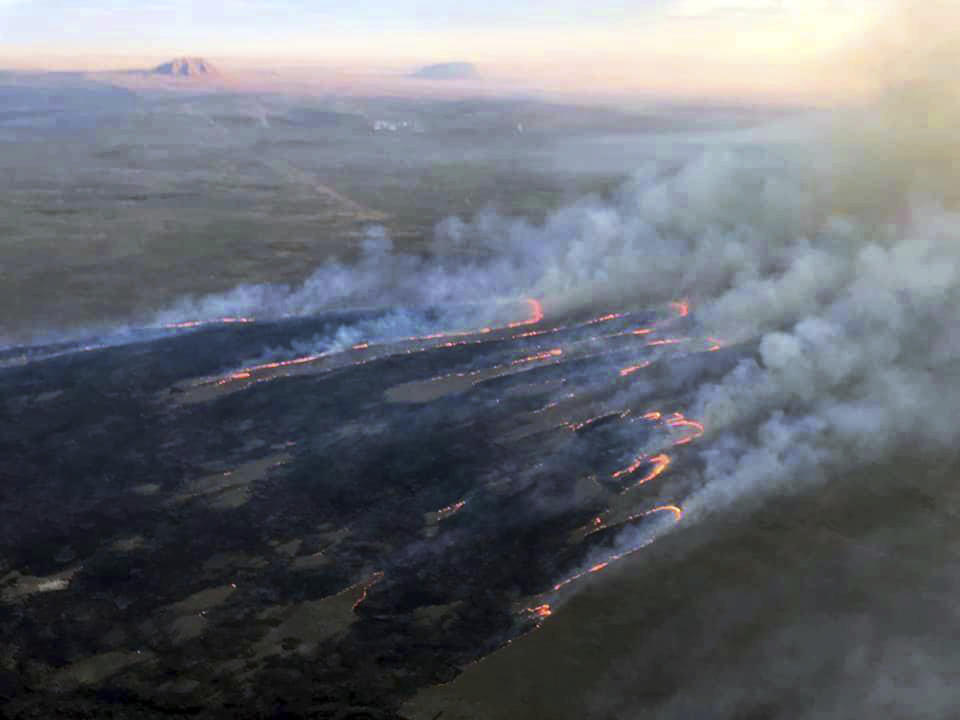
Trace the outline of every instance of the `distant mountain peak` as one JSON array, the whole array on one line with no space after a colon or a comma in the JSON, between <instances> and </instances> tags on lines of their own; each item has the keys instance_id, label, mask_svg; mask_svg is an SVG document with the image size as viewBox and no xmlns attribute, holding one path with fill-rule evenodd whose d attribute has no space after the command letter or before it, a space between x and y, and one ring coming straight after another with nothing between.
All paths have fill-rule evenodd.
<instances>
[{"instance_id":1,"label":"distant mountain peak","mask_svg":"<svg viewBox=\"0 0 960 720\"><path fill-rule=\"evenodd\" d=\"M479 74L475 65L469 62L457 61L427 65L414 72L413 76L418 78L433 79L454 80L471 79L476 78Z\"/></svg>"},{"instance_id":2,"label":"distant mountain peak","mask_svg":"<svg viewBox=\"0 0 960 720\"><path fill-rule=\"evenodd\" d=\"M151 70L152 74L173 77L193 78L217 76L219 73L211 63L200 57L180 57L158 66Z\"/></svg>"}]
</instances>

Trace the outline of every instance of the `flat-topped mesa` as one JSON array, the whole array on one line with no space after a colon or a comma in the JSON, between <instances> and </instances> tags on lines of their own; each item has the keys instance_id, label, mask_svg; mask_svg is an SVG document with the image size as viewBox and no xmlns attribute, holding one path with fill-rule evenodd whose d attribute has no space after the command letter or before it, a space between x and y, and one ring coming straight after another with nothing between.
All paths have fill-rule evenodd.
<instances>
[{"instance_id":1,"label":"flat-topped mesa","mask_svg":"<svg viewBox=\"0 0 960 720\"><path fill-rule=\"evenodd\" d=\"M155 67L151 72L156 75L185 78L214 77L220 74L210 62L198 57L180 57Z\"/></svg>"}]
</instances>

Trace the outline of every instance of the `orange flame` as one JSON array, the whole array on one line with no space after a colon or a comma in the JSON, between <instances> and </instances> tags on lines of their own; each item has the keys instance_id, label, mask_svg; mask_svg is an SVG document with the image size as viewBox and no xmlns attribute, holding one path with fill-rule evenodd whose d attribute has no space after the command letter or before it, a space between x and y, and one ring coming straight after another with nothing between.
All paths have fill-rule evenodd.
<instances>
[{"instance_id":1,"label":"orange flame","mask_svg":"<svg viewBox=\"0 0 960 720\"><path fill-rule=\"evenodd\" d=\"M437 519L439 521L445 520L459 512L466 504L466 500L462 500L436 511Z\"/></svg>"},{"instance_id":2,"label":"orange flame","mask_svg":"<svg viewBox=\"0 0 960 720\"><path fill-rule=\"evenodd\" d=\"M542 604L535 607L527 608L526 612L530 613L539 619L544 619L551 616L553 612L550 604Z\"/></svg>"},{"instance_id":3,"label":"orange flame","mask_svg":"<svg viewBox=\"0 0 960 720\"><path fill-rule=\"evenodd\" d=\"M222 380L221 384L227 381L247 379L251 377L251 372L238 372L231 375L228 380Z\"/></svg>"},{"instance_id":4,"label":"orange flame","mask_svg":"<svg viewBox=\"0 0 960 720\"><path fill-rule=\"evenodd\" d=\"M655 340L647 343L647 347L667 346L681 344L690 341L690 338L669 338L665 339Z\"/></svg>"},{"instance_id":5,"label":"orange flame","mask_svg":"<svg viewBox=\"0 0 960 720\"><path fill-rule=\"evenodd\" d=\"M271 370L311 363L328 356L334 353L322 353L250 367L219 380L217 384L222 385L236 380L249 379L251 373ZM495 328L485 327L477 330L449 332L441 332L423 336L415 336L404 338L401 342L417 342L453 338L467 338L493 333ZM538 324L545 317L540 300L531 298L526 301L530 307L530 316L525 320L508 324L506 328L511 329ZM444 348L450 348L470 344L470 340L451 341L438 346ZM254 322L249 318L223 318L217 322L233 323L238 322ZM194 327L203 323L199 321L170 325L165 327ZM352 347L353 350L365 350L371 347L370 342L362 342ZM554 331L542 330L523 334L517 337L531 337L535 334L543 334ZM550 351L555 355L559 351Z\"/></svg>"},{"instance_id":6,"label":"orange flame","mask_svg":"<svg viewBox=\"0 0 960 720\"><path fill-rule=\"evenodd\" d=\"M253 318L245 317L224 317L212 320L204 320L186 321L164 324L163 327L167 329L183 329L199 327L205 325L221 323L222 324L239 324L256 322Z\"/></svg>"},{"instance_id":7,"label":"orange flame","mask_svg":"<svg viewBox=\"0 0 960 720\"><path fill-rule=\"evenodd\" d=\"M648 516L660 512L670 512L674 514L675 521L678 522L683 518L684 514L683 510L679 507L675 505L665 505L656 507L643 513L644 516Z\"/></svg>"},{"instance_id":8,"label":"orange flame","mask_svg":"<svg viewBox=\"0 0 960 720\"><path fill-rule=\"evenodd\" d=\"M636 547L631 548L623 552L612 555L607 559L592 566L586 570L578 573L554 585L553 590L558 591L564 587L590 574L598 572L608 567L615 562L642 550L657 538L653 538ZM630 517L621 524L625 524L657 513L668 512L673 513L675 523L680 521L684 514L680 507L673 505L665 505L656 507L642 513Z\"/></svg>"},{"instance_id":9,"label":"orange flame","mask_svg":"<svg viewBox=\"0 0 960 720\"><path fill-rule=\"evenodd\" d=\"M627 377L641 370L648 368L652 364L649 360L640 364L627 367L620 370L619 373L621 377Z\"/></svg>"},{"instance_id":10,"label":"orange flame","mask_svg":"<svg viewBox=\"0 0 960 720\"><path fill-rule=\"evenodd\" d=\"M549 360L555 357L559 357L563 355L562 349L556 348L548 351L539 353L516 360L511 363L511 365L516 365L525 364L538 361Z\"/></svg>"},{"instance_id":11,"label":"orange flame","mask_svg":"<svg viewBox=\"0 0 960 720\"><path fill-rule=\"evenodd\" d=\"M676 413L666 420L667 427L674 428L689 428L693 430L693 433L679 440L674 442L674 445L683 445L688 444L701 437L705 434L705 428L703 424L697 421L687 419L680 413Z\"/></svg>"},{"instance_id":12,"label":"orange flame","mask_svg":"<svg viewBox=\"0 0 960 720\"><path fill-rule=\"evenodd\" d=\"M526 320L512 323L507 326L510 329L537 324L543 320L544 314L541 302L538 300L531 298L527 300L527 301L531 309L531 316Z\"/></svg>"},{"instance_id":13,"label":"orange flame","mask_svg":"<svg viewBox=\"0 0 960 720\"><path fill-rule=\"evenodd\" d=\"M592 424L609 417L613 417L614 413L607 413L609 414L600 415L586 419L578 423L566 423L566 427L575 432L580 430ZM630 412L631 411L627 410L619 413L620 420L629 416Z\"/></svg>"},{"instance_id":14,"label":"orange flame","mask_svg":"<svg viewBox=\"0 0 960 720\"><path fill-rule=\"evenodd\" d=\"M636 459L634 463L627 467L614 473L612 477L617 479L631 474L647 463L653 466L650 472L630 487L637 487L647 483L660 476L670 466L672 459L667 454L661 454L653 457L644 456Z\"/></svg>"},{"instance_id":15,"label":"orange flame","mask_svg":"<svg viewBox=\"0 0 960 720\"><path fill-rule=\"evenodd\" d=\"M593 325L611 321L617 319L623 318L625 315L622 313L613 313L605 315L593 319L586 322L585 325Z\"/></svg>"},{"instance_id":16,"label":"orange flame","mask_svg":"<svg viewBox=\"0 0 960 720\"><path fill-rule=\"evenodd\" d=\"M377 571L363 584L363 591L361 595L354 603L352 607L354 611L365 601L371 588L382 580L384 576L383 571Z\"/></svg>"}]
</instances>

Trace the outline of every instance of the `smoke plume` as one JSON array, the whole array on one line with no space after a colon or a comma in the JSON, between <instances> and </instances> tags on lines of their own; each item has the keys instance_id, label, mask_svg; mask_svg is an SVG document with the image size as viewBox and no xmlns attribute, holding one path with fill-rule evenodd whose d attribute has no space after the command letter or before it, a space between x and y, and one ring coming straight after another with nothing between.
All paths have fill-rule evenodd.
<instances>
[{"instance_id":1,"label":"smoke plume","mask_svg":"<svg viewBox=\"0 0 960 720\"><path fill-rule=\"evenodd\" d=\"M954 141L960 117L960 94L953 79L960 55L942 29L956 26L957 12L944 4L928 3L878 32L861 58L881 89L879 99L863 110L837 112L818 142L775 145L757 142L709 148L682 163L654 161L639 169L611 201L589 198L551 214L541 226L485 212L468 221L454 217L438 225L430 257L394 252L386 230L371 229L363 257L354 267L334 263L319 269L301 288L253 286L179 305L160 319L238 314L303 314L334 306L372 305L451 307L444 324L481 326L517 307L513 301L528 295L542 299L548 314L559 315L587 307L617 311L678 298L690 298L698 321L710 334L744 346L744 357L728 376L700 388L688 413L707 423L705 483L688 502L688 516L769 492L806 486L835 472L906 449L948 453L960 435L952 420L960 408L960 322L952 310L960 301L960 146Z\"/></svg>"}]
</instances>

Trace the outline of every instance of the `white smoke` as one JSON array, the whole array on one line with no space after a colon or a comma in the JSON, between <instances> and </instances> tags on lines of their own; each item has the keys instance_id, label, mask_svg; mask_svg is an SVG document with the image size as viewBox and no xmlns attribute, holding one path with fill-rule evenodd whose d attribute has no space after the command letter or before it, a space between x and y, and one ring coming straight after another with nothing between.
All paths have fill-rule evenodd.
<instances>
[{"instance_id":1,"label":"white smoke","mask_svg":"<svg viewBox=\"0 0 960 720\"><path fill-rule=\"evenodd\" d=\"M960 305L960 215L948 208L952 186L942 168L921 163L932 137L925 129L906 135L899 119L879 132L875 116L863 116L873 126L866 140L838 145L839 129L817 146L784 150L753 148L709 151L669 175L652 165L624 188L616 205L585 202L552 215L541 228L485 216L469 226L454 220L441 228L439 238L463 244L464 238L483 239L487 247L518 259L511 279L544 299L549 312L587 305L611 309L680 297L694 297L698 318L709 332L732 342L749 341L758 348L722 381L700 388L689 414L707 422L706 485L687 502L688 516L791 488L806 488L827 475L907 450L949 454L960 436L953 419L960 408L960 320L952 310ZM902 162L895 167L877 161L877 142L895 149ZM852 119L844 115L840 128L847 133Z\"/></svg>"}]
</instances>

